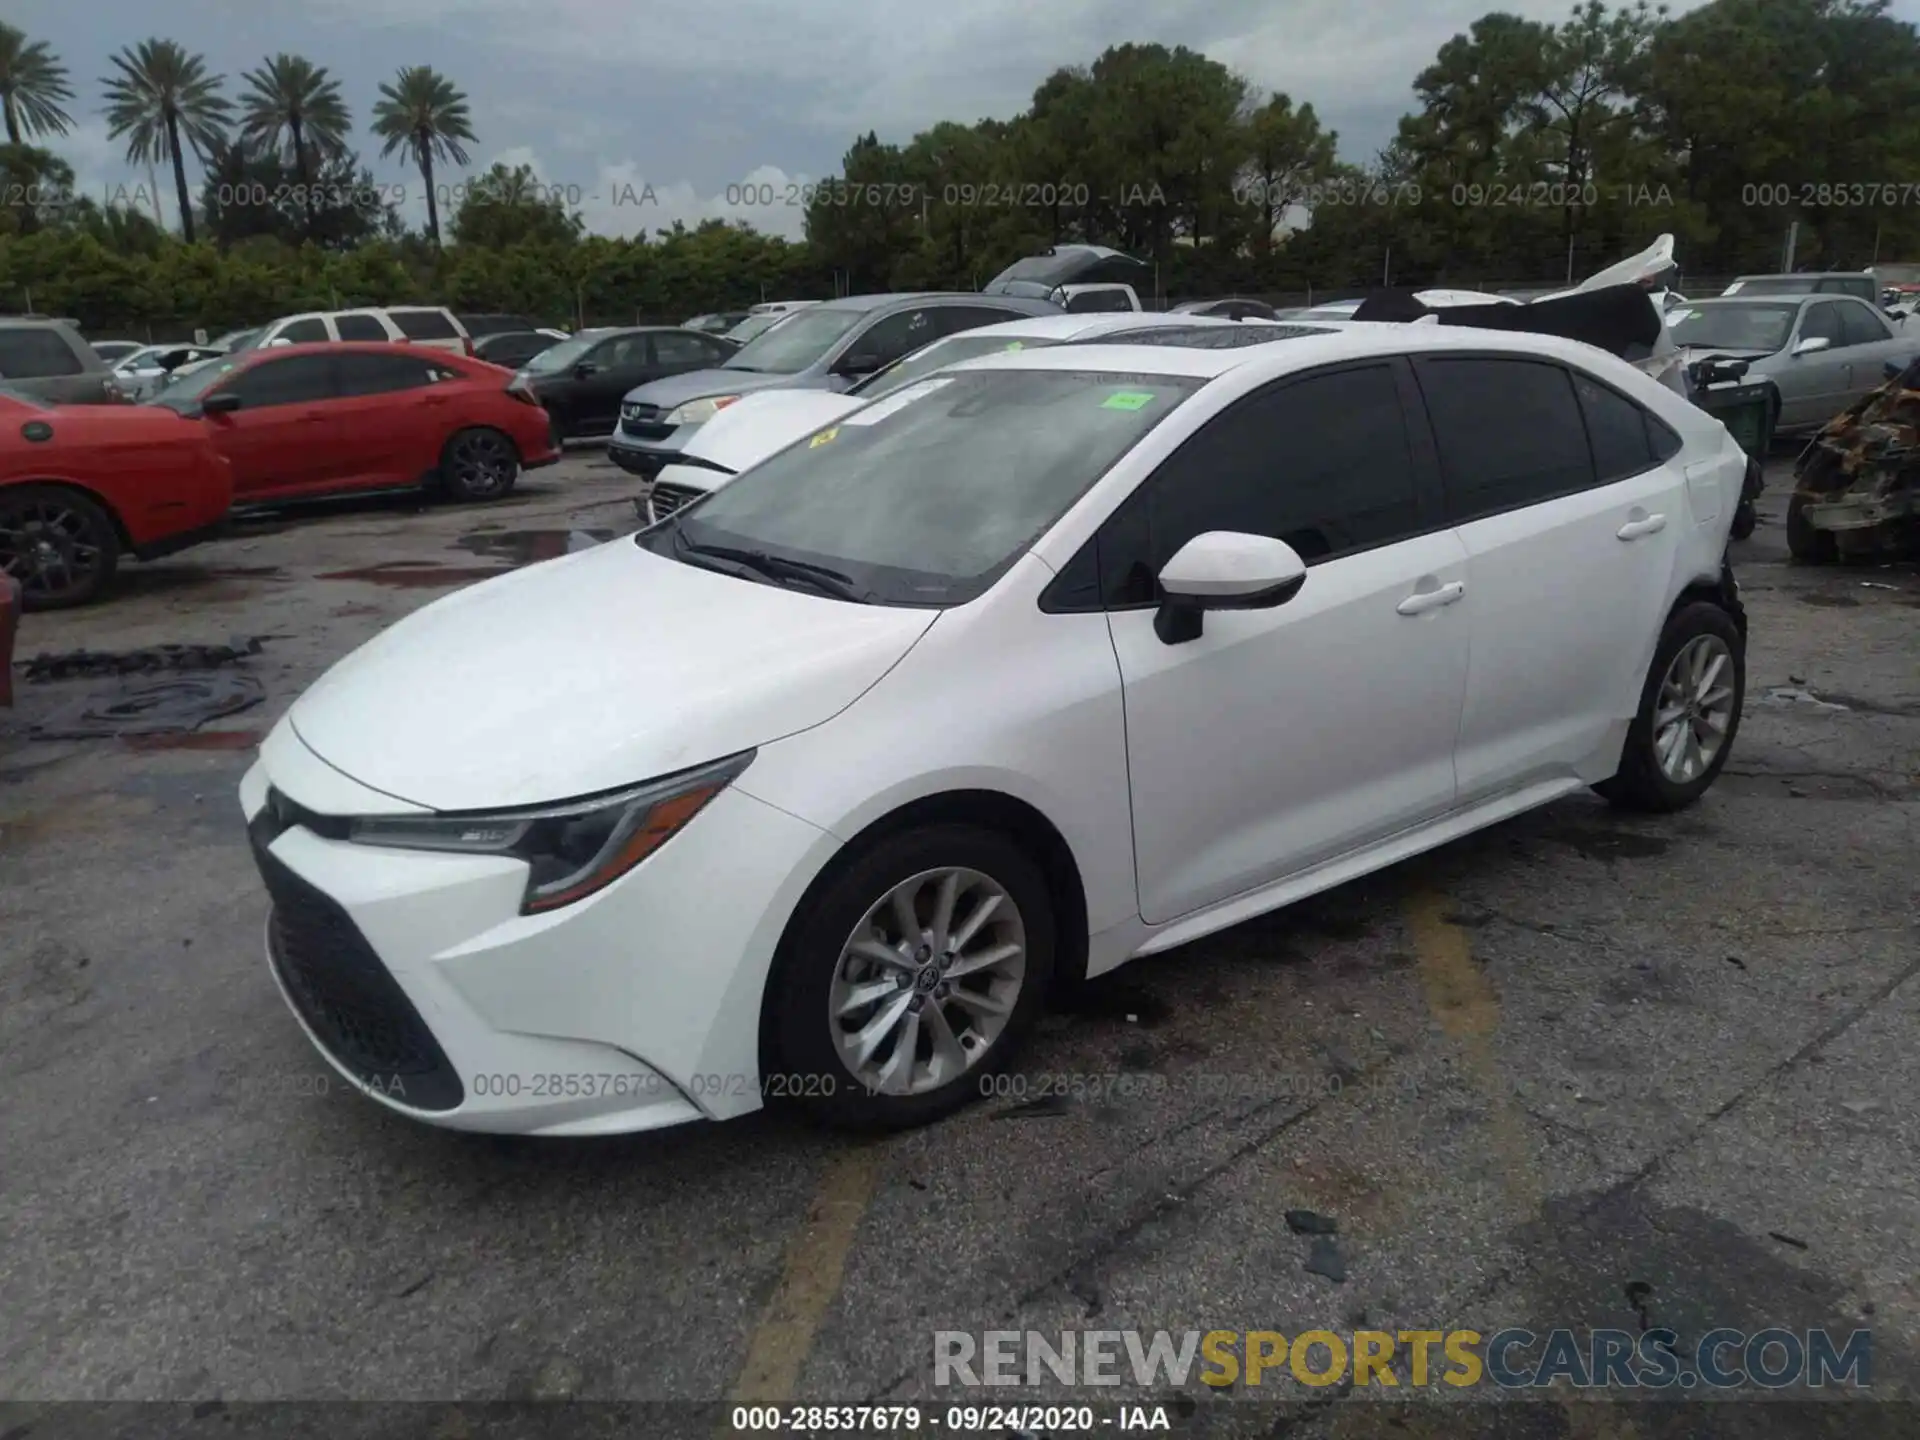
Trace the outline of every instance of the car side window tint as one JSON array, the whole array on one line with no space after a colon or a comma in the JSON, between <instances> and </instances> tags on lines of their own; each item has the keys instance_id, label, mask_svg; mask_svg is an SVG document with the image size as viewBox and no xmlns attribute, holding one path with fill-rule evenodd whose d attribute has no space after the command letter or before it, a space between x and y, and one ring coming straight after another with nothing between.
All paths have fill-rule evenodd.
<instances>
[{"instance_id":1,"label":"car side window tint","mask_svg":"<svg viewBox=\"0 0 1920 1440\"><path fill-rule=\"evenodd\" d=\"M1807 306L1803 314L1800 333L1800 339L1817 338L1827 338L1833 347L1838 348L1844 344L1838 305L1832 302L1818 302Z\"/></svg>"},{"instance_id":2,"label":"car side window tint","mask_svg":"<svg viewBox=\"0 0 1920 1440\"><path fill-rule=\"evenodd\" d=\"M364 314L348 314L335 317L335 323L341 341L384 341L389 338L386 330L375 316Z\"/></svg>"},{"instance_id":3,"label":"car side window tint","mask_svg":"<svg viewBox=\"0 0 1920 1440\"><path fill-rule=\"evenodd\" d=\"M1101 559L1115 604L1142 604L1158 599L1158 572L1181 547L1202 532L1233 531L1284 539L1310 566L1413 535L1425 529L1407 428L1391 365L1381 362L1288 381L1236 403L1183 444L1147 481L1136 501L1101 540Z\"/></svg>"},{"instance_id":4,"label":"car side window tint","mask_svg":"<svg viewBox=\"0 0 1920 1440\"><path fill-rule=\"evenodd\" d=\"M890 315L874 323L863 335L852 343L849 352L865 352L875 356L880 367L892 363L944 334L936 319L940 307L924 307Z\"/></svg>"},{"instance_id":5,"label":"car side window tint","mask_svg":"<svg viewBox=\"0 0 1920 1440\"><path fill-rule=\"evenodd\" d=\"M0 374L12 378L41 378L82 374L85 368L81 356L52 328L21 327L0 329Z\"/></svg>"},{"instance_id":6,"label":"car side window tint","mask_svg":"<svg viewBox=\"0 0 1920 1440\"><path fill-rule=\"evenodd\" d=\"M310 403L333 398L332 358L322 355L303 355L267 361L245 368L218 388L240 398L244 411L298 403Z\"/></svg>"},{"instance_id":7,"label":"car side window tint","mask_svg":"<svg viewBox=\"0 0 1920 1440\"><path fill-rule=\"evenodd\" d=\"M648 338L645 334L618 337L608 340L598 347L588 359L608 370L646 369L650 364Z\"/></svg>"},{"instance_id":8,"label":"car side window tint","mask_svg":"<svg viewBox=\"0 0 1920 1440\"><path fill-rule=\"evenodd\" d=\"M1881 318L1865 303L1839 303L1844 343L1850 345L1881 343L1893 338L1892 332Z\"/></svg>"},{"instance_id":9,"label":"car side window tint","mask_svg":"<svg viewBox=\"0 0 1920 1440\"><path fill-rule=\"evenodd\" d=\"M708 364L711 352L698 336L691 334L678 334L672 331L660 331L652 335L654 362L664 366L702 366Z\"/></svg>"},{"instance_id":10,"label":"car side window tint","mask_svg":"<svg viewBox=\"0 0 1920 1440\"><path fill-rule=\"evenodd\" d=\"M938 319L939 335L944 336L996 324L1002 324L1028 317L1024 313L995 307L962 304L938 307L935 313Z\"/></svg>"},{"instance_id":11,"label":"car side window tint","mask_svg":"<svg viewBox=\"0 0 1920 1440\"><path fill-rule=\"evenodd\" d=\"M295 321L280 329L273 338L286 340L290 343L317 343L329 341L331 337L324 322L316 317ZM386 339L384 331L378 338Z\"/></svg>"},{"instance_id":12,"label":"car side window tint","mask_svg":"<svg viewBox=\"0 0 1920 1440\"><path fill-rule=\"evenodd\" d=\"M1682 438L1664 422L1650 412L1643 412L1649 444L1658 463L1666 463L1679 454L1685 445Z\"/></svg>"},{"instance_id":13,"label":"car side window tint","mask_svg":"<svg viewBox=\"0 0 1920 1440\"><path fill-rule=\"evenodd\" d=\"M1596 380L1575 372L1574 385L1586 426L1598 482L1602 484L1636 475L1653 467L1656 463L1642 408Z\"/></svg>"},{"instance_id":14,"label":"car side window tint","mask_svg":"<svg viewBox=\"0 0 1920 1440\"><path fill-rule=\"evenodd\" d=\"M378 354L342 354L337 361L339 393L344 396L362 396L387 393L426 386L437 378L434 369L425 361L409 356Z\"/></svg>"},{"instance_id":15,"label":"car side window tint","mask_svg":"<svg viewBox=\"0 0 1920 1440\"><path fill-rule=\"evenodd\" d=\"M1570 376L1559 365L1529 360L1487 357L1423 358L1415 365L1440 459L1449 520L1457 524L1568 494L1595 483L1594 462Z\"/></svg>"}]
</instances>

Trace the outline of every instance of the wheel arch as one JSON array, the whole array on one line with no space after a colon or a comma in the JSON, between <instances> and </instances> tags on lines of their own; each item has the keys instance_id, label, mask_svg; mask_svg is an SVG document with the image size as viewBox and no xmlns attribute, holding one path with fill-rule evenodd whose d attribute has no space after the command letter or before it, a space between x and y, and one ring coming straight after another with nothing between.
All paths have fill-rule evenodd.
<instances>
[{"instance_id":1,"label":"wheel arch","mask_svg":"<svg viewBox=\"0 0 1920 1440\"><path fill-rule=\"evenodd\" d=\"M1088 909L1079 864L1062 832L1035 806L1004 791L982 788L944 790L907 801L873 820L853 835L814 876L794 906L781 935L763 987L759 1015L758 1050L762 1074L768 1073L775 1056L770 1010L765 998L773 991L775 977L787 959L799 921L820 894L858 857L889 835L938 824L970 824L1002 834L1019 846L1042 870L1053 902L1056 926L1053 998L1068 996L1085 976L1089 939Z\"/></svg>"}]
</instances>

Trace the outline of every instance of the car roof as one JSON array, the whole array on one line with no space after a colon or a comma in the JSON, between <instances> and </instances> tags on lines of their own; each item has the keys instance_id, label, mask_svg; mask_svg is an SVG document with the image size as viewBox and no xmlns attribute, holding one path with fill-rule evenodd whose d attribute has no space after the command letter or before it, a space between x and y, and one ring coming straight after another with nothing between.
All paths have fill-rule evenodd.
<instances>
[{"instance_id":1,"label":"car roof","mask_svg":"<svg viewBox=\"0 0 1920 1440\"><path fill-rule=\"evenodd\" d=\"M999 353L955 364L953 370L1024 369L1189 377L1211 380L1240 367L1281 355L1291 358L1298 369L1378 356L1444 351L1497 351L1591 364L1607 353L1586 343L1543 334L1427 324L1345 322L1317 327L1284 327L1293 332L1268 343L1228 349L1212 349L1140 344L1084 344ZM1613 364L1627 363L1606 355Z\"/></svg>"},{"instance_id":2,"label":"car roof","mask_svg":"<svg viewBox=\"0 0 1920 1440\"><path fill-rule=\"evenodd\" d=\"M976 292L948 291L899 292L849 296L816 303L819 309L873 310L898 306L909 306L930 301L976 302L992 308L1030 308L1033 314L1059 313L1059 308L1048 302L1001 295L986 295Z\"/></svg>"},{"instance_id":3,"label":"car roof","mask_svg":"<svg viewBox=\"0 0 1920 1440\"><path fill-rule=\"evenodd\" d=\"M425 357L436 363L460 358L443 351L413 343L378 341L322 341L257 347L237 354L234 358L246 364L270 358L279 358L292 355L362 353Z\"/></svg>"}]
</instances>

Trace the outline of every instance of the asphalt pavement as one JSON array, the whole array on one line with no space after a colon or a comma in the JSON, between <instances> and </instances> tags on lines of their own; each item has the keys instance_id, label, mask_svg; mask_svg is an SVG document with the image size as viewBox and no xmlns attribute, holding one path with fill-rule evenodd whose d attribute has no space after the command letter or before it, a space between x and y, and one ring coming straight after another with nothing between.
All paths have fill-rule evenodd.
<instances>
[{"instance_id":1,"label":"asphalt pavement","mask_svg":"<svg viewBox=\"0 0 1920 1440\"><path fill-rule=\"evenodd\" d=\"M541 1142L455 1135L411 1123L350 1092L311 1051L271 984L260 951L266 904L245 844L234 789L261 732L326 665L409 609L464 583L563 549L568 532L632 529L632 481L600 460L576 454L497 505L459 510L404 501L307 508L151 566L130 566L111 604L25 619L18 655L244 641L268 699L182 742L32 739L32 724L113 690L111 678L23 679L0 734L0 1391L7 1400L818 1400L942 1406L957 1398L932 1380L933 1331L1627 1328L1870 1328L1877 1400L1920 1395L1920 835L1920 567L1805 569L1785 561L1778 472L1757 535L1734 550L1752 621L1747 707L1731 766L1701 805L1674 818L1626 818L1587 796L1567 800L1304 904L1122 970L1044 1028L1003 1094L929 1130L862 1144L771 1117L606 1141ZM1290 1435L1371 1434L1394 1395L1288 1384ZM1703 1434L1704 1421L1593 1431L1577 1403L1529 1420L1527 1434ZM1486 1419L1455 1429L1459 1395L1423 1394L1393 1434L1489 1433ZM1755 1434L1812 1434L1832 1406L1765 1401ZM1175 1417L1247 1397L1244 1389L1158 1398ZM1331 1219L1333 1235L1297 1234L1289 1210Z\"/></svg>"}]
</instances>

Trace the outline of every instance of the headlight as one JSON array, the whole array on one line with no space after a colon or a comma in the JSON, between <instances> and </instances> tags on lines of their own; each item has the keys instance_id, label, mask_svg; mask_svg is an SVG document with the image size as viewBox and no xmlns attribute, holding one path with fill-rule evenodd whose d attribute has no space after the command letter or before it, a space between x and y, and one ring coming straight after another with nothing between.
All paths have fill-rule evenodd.
<instances>
[{"instance_id":1,"label":"headlight","mask_svg":"<svg viewBox=\"0 0 1920 1440\"><path fill-rule=\"evenodd\" d=\"M740 399L739 395L724 395L690 401L672 410L665 418L665 423L672 425L700 424L712 419L718 412Z\"/></svg>"},{"instance_id":2,"label":"headlight","mask_svg":"<svg viewBox=\"0 0 1920 1440\"><path fill-rule=\"evenodd\" d=\"M521 913L555 910L594 893L628 872L685 826L752 761L755 751L747 751L714 763L614 793L565 804L528 809L475 814L364 818L352 822L348 839L364 845L455 853L505 855L525 861L530 870Z\"/></svg>"}]
</instances>

